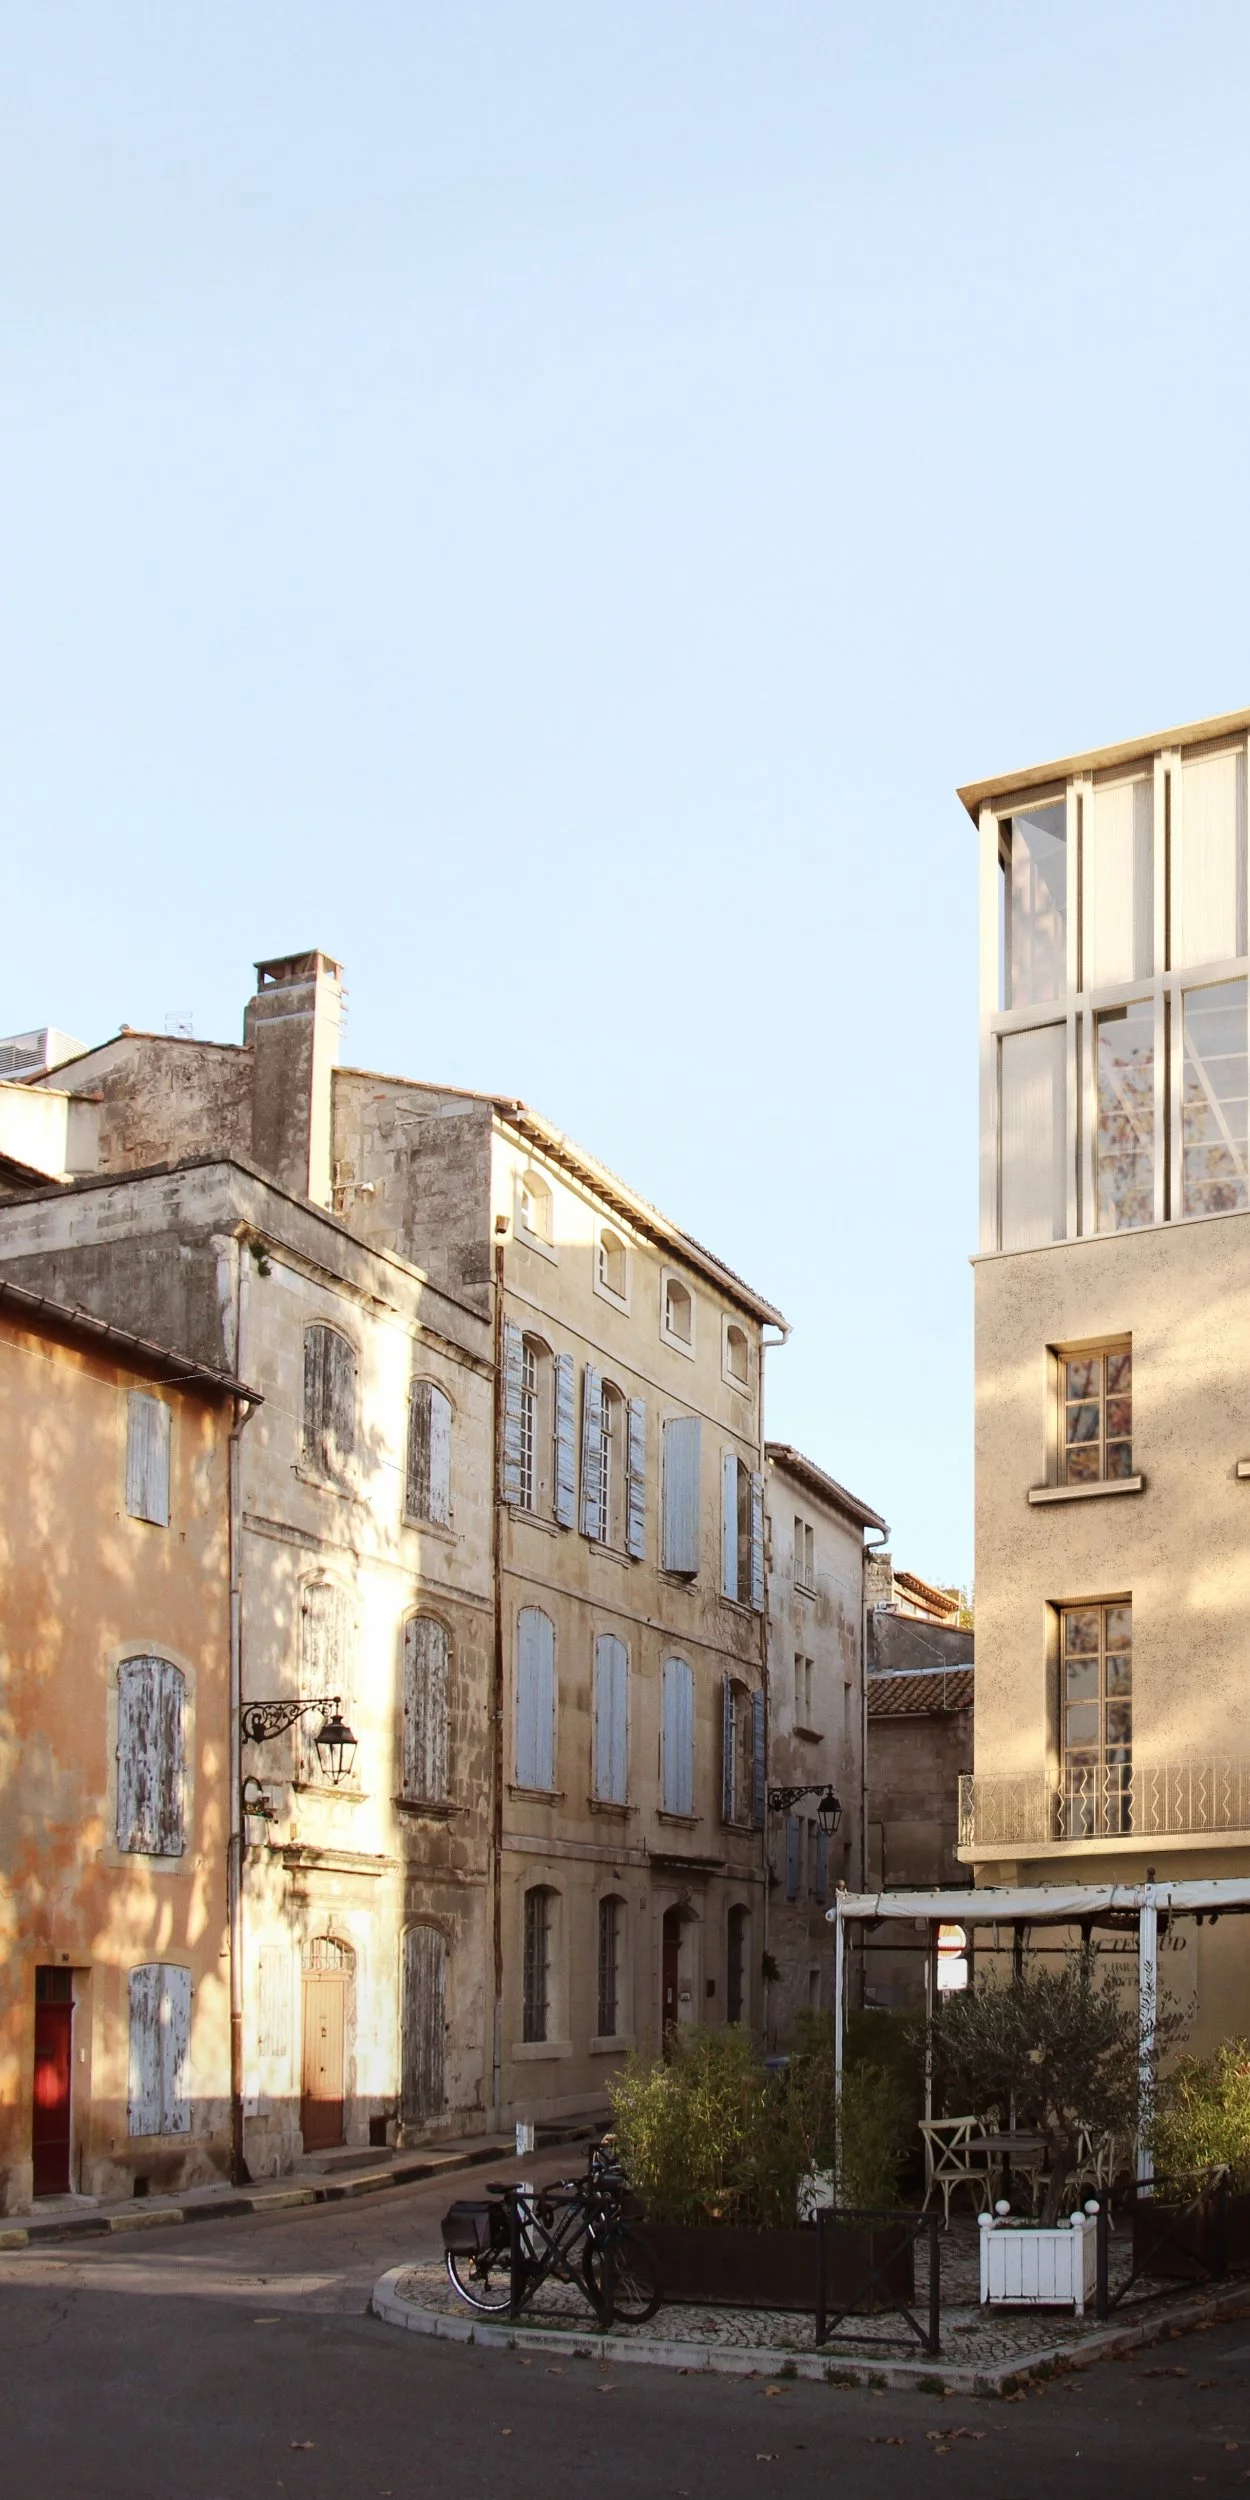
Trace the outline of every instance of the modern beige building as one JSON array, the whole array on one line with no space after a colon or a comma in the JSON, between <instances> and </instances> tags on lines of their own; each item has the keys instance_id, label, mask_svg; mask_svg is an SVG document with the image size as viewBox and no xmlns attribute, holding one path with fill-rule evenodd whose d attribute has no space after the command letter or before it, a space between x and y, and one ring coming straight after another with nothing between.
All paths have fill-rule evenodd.
<instances>
[{"instance_id":1,"label":"modern beige building","mask_svg":"<svg viewBox=\"0 0 1250 2500\"><path fill-rule=\"evenodd\" d=\"M1020 1884L1243 1875L1250 1841L1250 1647L1250 1190L1247 1177L1247 711L998 777L960 792L979 834L981 907L981 1248L976 1267L977 1671L974 1774L963 1786L960 1855L983 1883ZM1176 2001L1198 2008L1196 2040L1250 2024L1250 1977L1238 1921L1188 1928L1168 1974Z\"/></svg>"}]
</instances>

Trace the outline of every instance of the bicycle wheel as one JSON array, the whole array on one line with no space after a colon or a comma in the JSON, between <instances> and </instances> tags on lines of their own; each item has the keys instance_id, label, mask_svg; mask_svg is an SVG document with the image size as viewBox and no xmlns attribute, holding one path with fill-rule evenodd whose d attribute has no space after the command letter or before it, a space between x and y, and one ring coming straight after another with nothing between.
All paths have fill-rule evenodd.
<instances>
[{"instance_id":1,"label":"bicycle wheel","mask_svg":"<svg viewBox=\"0 0 1250 2500\"><path fill-rule=\"evenodd\" d=\"M509 2246L493 2246L479 2256L450 2250L446 2252L446 2266L450 2282L461 2298L480 2311L497 2312L508 2309L511 2297L511 2267Z\"/></svg>"},{"instance_id":2,"label":"bicycle wheel","mask_svg":"<svg viewBox=\"0 0 1250 2500\"><path fill-rule=\"evenodd\" d=\"M652 2318L662 2302L662 2286L656 2259L644 2238L627 2225L613 2231L607 2241L588 2241L582 2269L598 2303L607 2309L608 2295L607 2253L611 2250L611 2305L608 2322L618 2318L626 2323L645 2323Z\"/></svg>"}]
</instances>

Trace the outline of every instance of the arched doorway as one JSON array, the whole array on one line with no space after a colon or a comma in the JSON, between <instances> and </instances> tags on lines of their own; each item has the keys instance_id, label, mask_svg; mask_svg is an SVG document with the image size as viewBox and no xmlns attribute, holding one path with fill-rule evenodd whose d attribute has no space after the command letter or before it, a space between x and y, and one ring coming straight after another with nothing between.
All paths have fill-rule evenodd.
<instances>
[{"instance_id":1,"label":"arched doorway","mask_svg":"<svg viewBox=\"0 0 1250 2500\"><path fill-rule=\"evenodd\" d=\"M687 1902L678 1902L665 1911L662 1924L661 1969L661 2039L666 2054L678 2025L693 2018L693 1988L690 1964L690 1945L695 1914Z\"/></svg>"},{"instance_id":2,"label":"arched doorway","mask_svg":"<svg viewBox=\"0 0 1250 2500\"><path fill-rule=\"evenodd\" d=\"M320 1937L306 1946L303 1958L303 2011L301 2127L305 2152L339 2146L344 2139L347 1997L355 1960L350 1948L334 1938Z\"/></svg>"},{"instance_id":3,"label":"arched doorway","mask_svg":"<svg viewBox=\"0 0 1250 2500\"><path fill-rule=\"evenodd\" d=\"M442 2115L445 2103L446 1940L440 1931L428 1925L415 1925L406 1931L403 1941L401 2047L401 2118L406 2129Z\"/></svg>"}]
</instances>

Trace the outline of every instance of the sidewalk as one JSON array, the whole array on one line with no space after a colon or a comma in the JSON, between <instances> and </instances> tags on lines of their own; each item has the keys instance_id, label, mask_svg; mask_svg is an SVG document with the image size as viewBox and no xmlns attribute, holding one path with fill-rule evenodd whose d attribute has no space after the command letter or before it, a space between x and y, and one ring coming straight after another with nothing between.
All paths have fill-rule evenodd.
<instances>
[{"instance_id":1,"label":"sidewalk","mask_svg":"<svg viewBox=\"0 0 1250 2500\"><path fill-rule=\"evenodd\" d=\"M515 2136L511 2133L453 2139L403 2152L350 2151L307 2159L273 2180L238 2189L225 2181L190 2190L175 2197L128 2198L106 2201L75 2195L46 2200L36 2214L0 2218L0 2251L256 2214L272 2214L286 2208L332 2203L467 2170L516 2161ZM564 2128L541 2128L538 2153L585 2141L599 2130L588 2121L569 2120Z\"/></svg>"}]
</instances>

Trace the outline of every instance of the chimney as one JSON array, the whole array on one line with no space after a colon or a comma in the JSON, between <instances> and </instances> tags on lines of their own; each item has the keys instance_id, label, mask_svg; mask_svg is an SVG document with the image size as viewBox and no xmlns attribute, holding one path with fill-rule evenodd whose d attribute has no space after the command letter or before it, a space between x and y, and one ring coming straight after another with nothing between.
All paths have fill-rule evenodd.
<instances>
[{"instance_id":1,"label":"chimney","mask_svg":"<svg viewBox=\"0 0 1250 2500\"><path fill-rule=\"evenodd\" d=\"M332 1196L332 1072L337 1061L342 1001L341 966L327 955L314 950L256 964L257 989L244 1014L244 1043L253 1049L252 1150L256 1162L289 1192L328 1207Z\"/></svg>"}]
</instances>

